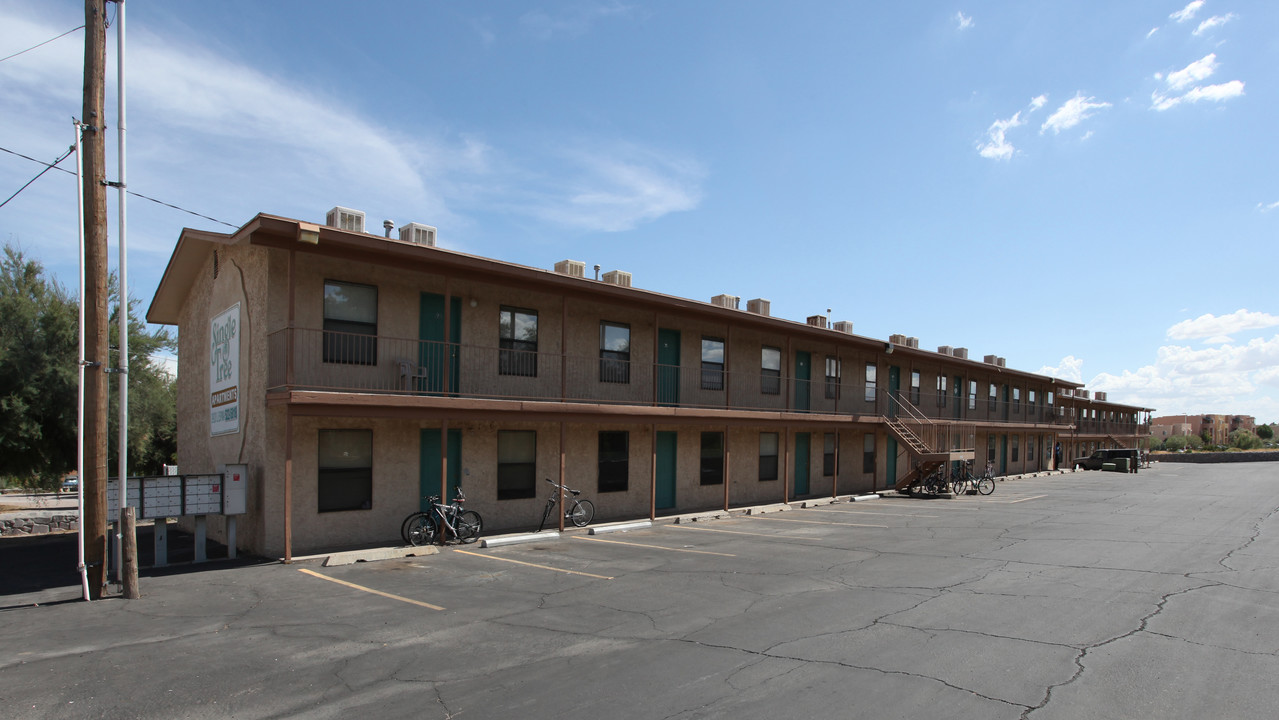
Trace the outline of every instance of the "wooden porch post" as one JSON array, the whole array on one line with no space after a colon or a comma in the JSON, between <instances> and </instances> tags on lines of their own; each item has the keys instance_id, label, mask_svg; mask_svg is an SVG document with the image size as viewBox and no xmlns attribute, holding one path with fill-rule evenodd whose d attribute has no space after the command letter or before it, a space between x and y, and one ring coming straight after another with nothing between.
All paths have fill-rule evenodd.
<instances>
[{"instance_id":1,"label":"wooden porch post","mask_svg":"<svg viewBox=\"0 0 1279 720\"><path fill-rule=\"evenodd\" d=\"M564 490L566 458L566 422L560 421L559 446L559 487L557 491L559 495L558 509L557 513L559 530L562 534L564 530L565 512L564 508L565 496Z\"/></svg>"},{"instance_id":2,"label":"wooden porch post","mask_svg":"<svg viewBox=\"0 0 1279 720\"><path fill-rule=\"evenodd\" d=\"M727 512L730 506L730 494L729 490L731 475L729 443L729 425L724 426L724 439L723 443L724 461L724 510Z\"/></svg>"},{"instance_id":3,"label":"wooden porch post","mask_svg":"<svg viewBox=\"0 0 1279 720\"><path fill-rule=\"evenodd\" d=\"M781 443L782 459L782 475L783 503L789 503L790 477L789 450L791 435L789 426L783 427L783 438Z\"/></svg>"}]
</instances>

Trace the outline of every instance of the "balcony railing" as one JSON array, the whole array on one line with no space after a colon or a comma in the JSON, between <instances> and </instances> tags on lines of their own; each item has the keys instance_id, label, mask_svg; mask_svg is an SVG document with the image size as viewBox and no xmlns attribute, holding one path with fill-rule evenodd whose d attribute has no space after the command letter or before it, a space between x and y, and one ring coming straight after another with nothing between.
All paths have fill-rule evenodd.
<instances>
[{"instance_id":1,"label":"balcony railing","mask_svg":"<svg viewBox=\"0 0 1279 720\"><path fill-rule=\"evenodd\" d=\"M605 356L583 356L308 329L283 329L268 335L268 390L309 390L601 404L882 416L896 415L907 402L918 415L934 420L980 423L1070 424L1064 409L1042 404L1008 403L975 397L891 389L885 383L865 384L838 378L786 376L759 370L729 370L711 364L671 365L630 362L612 351Z\"/></svg>"}]
</instances>

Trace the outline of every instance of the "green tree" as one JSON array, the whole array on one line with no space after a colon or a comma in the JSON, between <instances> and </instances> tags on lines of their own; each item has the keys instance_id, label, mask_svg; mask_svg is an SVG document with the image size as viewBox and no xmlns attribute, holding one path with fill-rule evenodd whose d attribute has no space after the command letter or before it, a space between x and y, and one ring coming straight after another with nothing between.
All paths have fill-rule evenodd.
<instances>
[{"instance_id":1,"label":"green tree","mask_svg":"<svg viewBox=\"0 0 1279 720\"><path fill-rule=\"evenodd\" d=\"M176 380L154 357L158 352L176 349L176 339L163 327L150 334L136 312L139 302L136 298L129 297L129 339L128 406L129 412L128 469L129 475L160 474L164 465L176 462ZM110 385L109 436L112 440L108 452L108 469L113 476L118 469L119 384L115 379ZM119 322L118 283L113 275L110 279L111 304L114 309L110 319L110 343L113 353L119 354Z\"/></svg>"},{"instance_id":2,"label":"green tree","mask_svg":"<svg viewBox=\"0 0 1279 720\"><path fill-rule=\"evenodd\" d=\"M75 467L77 402L77 303L57 282L46 278L40 262L26 259L20 249L6 243L0 265L0 417L0 475L18 480L19 484L34 487L53 487L61 474Z\"/></svg>"},{"instance_id":3,"label":"green tree","mask_svg":"<svg viewBox=\"0 0 1279 720\"><path fill-rule=\"evenodd\" d=\"M1257 435L1245 429L1239 429L1229 433L1229 443L1231 447L1247 450L1255 449L1261 447L1262 441Z\"/></svg>"},{"instance_id":4,"label":"green tree","mask_svg":"<svg viewBox=\"0 0 1279 720\"><path fill-rule=\"evenodd\" d=\"M1256 433L1257 437L1263 440L1270 440L1274 438L1274 432L1270 425L1259 425L1256 429Z\"/></svg>"}]
</instances>

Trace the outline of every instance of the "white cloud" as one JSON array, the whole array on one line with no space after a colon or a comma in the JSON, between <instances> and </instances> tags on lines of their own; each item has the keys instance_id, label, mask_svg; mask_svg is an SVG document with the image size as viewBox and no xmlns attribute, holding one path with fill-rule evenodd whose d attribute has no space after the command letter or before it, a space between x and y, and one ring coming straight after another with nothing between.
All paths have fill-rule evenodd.
<instances>
[{"instance_id":1,"label":"white cloud","mask_svg":"<svg viewBox=\"0 0 1279 720\"><path fill-rule=\"evenodd\" d=\"M1031 100L1030 105L1031 111L1037 110L1043 107L1047 101L1047 95L1039 95Z\"/></svg>"},{"instance_id":2,"label":"white cloud","mask_svg":"<svg viewBox=\"0 0 1279 720\"><path fill-rule=\"evenodd\" d=\"M530 11L520 18L520 25L531 35L542 40L549 40L556 36L577 37L589 32L598 21L609 18L628 16L635 8L614 2L610 4L600 4L574 7L552 15L540 9Z\"/></svg>"},{"instance_id":3,"label":"white cloud","mask_svg":"<svg viewBox=\"0 0 1279 720\"><path fill-rule=\"evenodd\" d=\"M985 158L997 160L1009 160L1015 152L1014 146L1007 141L1007 131L1025 124L1020 118L1020 110L1010 118L1006 120L997 120L987 129L988 143L979 143L977 147L980 155Z\"/></svg>"},{"instance_id":4,"label":"white cloud","mask_svg":"<svg viewBox=\"0 0 1279 720\"><path fill-rule=\"evenodd\" d=\"M1221 101L1244 95L1244 83L1238 80L1234 80L1229 82L1220 84L1194 88L1184 95L1183 99L1188 102L1194 103L1202 100Z\"/></svg>"},{"instance_id":5,"label":"white cloud","mask_svg":"<svg viewBox=\"0 0 1279 720\"><path fill-rule=\"evenodd\" d=\"M1055 134L1075 126L1092 116L1096 110L1112 107L1109 102L1095 102L1093 97L1084 98L1080 92L1075 97L1067 101L1054 112L1041 127L1040 134L1051 128Z\"/></svg>"},{"instance_id":6,"label":"white cloud","mask_svg":"<svg viewBox=\"0 0 1279 720\"><path fill-rule=\"evenodd\" d=\"M1037 374L1053 377L1072 382L1083 382L1082 377L1083 360L1072 355L1063 358L1057 367L1046 366L1039 369Z\"/></svg>"},{"instance_id":7,"label":"white cloud","mask_svg":"<svg viewBox=\"0 0 1279 720\"><path fill-rule=\"evenodd\" d=\"M1222 16L1214 16L1202 22L1192 34L1196 36L1215 28L1225 24L1236 17L1232 12Z\"/></svg>"},{"instance_id":8,"label":"white cloud","mask_svg":"<svg viewBox=\"0 0 1279 720\"><path fill-rule=\"evenodd\" d=\"M1267 213L1276 209L1279 209L1279 201L1269 203L1258 203L1257 208L1261 213Z\"/></svg>"},{"instance_id":9,"label":"white cloud","mask_svg":"<svg viewBox=\"0 0 1279 720\"><path fill-rule=\"evenodd\" d=\"M1150 38L1161 29L1157 26L1149 31L1146 35L1146 39Z\"/></svg>"},{"instance_id":10,"label":"white cloud","mask_svg":"<svg viewBox=\"0 0 1279 720\"><path fill-rule=\"evenodd\" d=\"M973 27L975 23L972 17L966 16L962 12L957 12L954 18L957 23L957 29L961 31L969 29Z\"/></svg>"},{"instance_id":11,"label":"white cloud","mask_svg":"<svg viewBox=\"0 0 1279 720\"><path fill-rule=\"evenodd\" d=\"M1170 90L1178 91L1210 77L1216 70L1217 64L1215 52L1193 62L1182 69L1169 73L1163 77Z\"/></svg>"},{"instance_id":12,"label":"white cloud","mask_svg":"<svg viewBox=\"0 0 1279 720\"><path fill-rule=\"evenodd\" d=\"M1167 337L1174 340L1184 340L1200 338L1211 338L1215 336L1227 336L1243 331L1279 326L1279 317L1262 312L1250 312L1243 308L1228 315L1217 316L1210 314L1205 314L1191 320L1185 320L1174 325L1167 330ZM1230 342L1230 338L1226 337L1224 342Z\"/></svg>"},{"instance_id":13,"label":"white cloud","mask_svg":"<svg viewBox=\"0 0 1279 720\"><path fill-rule=\"evenodd\" d=\"M1178 23L1182 23L1191 20L1202 6L1205 4L1205 0L1193 0L1182 9L1171 14L1169 17Z\"/></svg>"}]
</instances>

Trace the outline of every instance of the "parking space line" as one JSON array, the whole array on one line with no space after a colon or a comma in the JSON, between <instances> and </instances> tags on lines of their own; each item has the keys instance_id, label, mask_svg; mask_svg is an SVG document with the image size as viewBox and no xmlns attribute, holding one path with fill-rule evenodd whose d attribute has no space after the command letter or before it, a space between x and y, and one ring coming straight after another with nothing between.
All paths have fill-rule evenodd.
<instances>
[{"instance_id":1,"label":"parking space line","mask_svg":"<svg viewBox=\"0 0 1279 720\"><path fill-rule=\"evenodd\" d=\"M1039 496L1034 496L1011 501L1005 502L1002 504L1013 504L1036 499L1047 497L1047 495L1037 495Z\"/></svg>"},{"instance_id":2,"label":"parking space line","mask_svg":"<svg viewBox=\"0 0 1279 720\"><path fill-rule=\"evenodd\" d=\"M723 553L682 548L673 548L656 545L604 539L595 537L574 535L574 539L605 543L655 549L677 552L691 553L712 555L726 557L736 557L735 555Z\"/></svg>"},{"instance_id":3,"label":"parking space line","mask_svg":"<svg viewBox=\"0 0 1279 720\"><path fill-rule=\"evenodd\" d=\"M771 534L708 528L697 527L681 524L676 524L672 527L688 529L706 532L712 532L762 537L772 539L798 539L807 540L812 538L801 536L777 535Z\"/></svg>"},{"instance_id":4,"label":"parking space line","mask_svg":"<svg viewBox=\"0 0 1279 720\"><path fill-rule=\"evenodd\" d=\"M937 516L931 515L885 512L847 510L822 509L806 508L803 512L822 512L840 514L853 514L893 516L928 518L936 518Z\"/></svg>"},{"instance_id":5,"label":"parking space line","mask_svg":"<svg viewBox=\"0 0 1279 720\"><path fill-rule=\"evenodd\" d=\"M438 611L444 610L443 607L377 590L328 576L305 568L297 568L300 572L368 593L412 604Z\"/></svg>"},{"instance_id":6,"label":"parking space line","mask_svg":"<svg viewBox=\"0 0 1279 720\"><path fill-rule=\"evenodd\" d=\"M501 557L493 555L482 554L466 550L454 549L453 552L489 559L502 561L542 569L568 574L579 575L598 579L611 580L615 578L611 576L606 576L589 573L558 568Z\"/></svg>"},{"instance_id":7,"label":"parking space line","mask_svg":"<svg viewBox=\"0 0 1279 720\"><path fill-rule=\"evenodd\" d=\"M831 525L849 527L866 527L888 529L887 525L879 525L856 523L846 523L825 521L809 520L805 520L794 518L755 516L750 516L752 520L766 520L787 522L811 524L816 524Z\"/></svg>"}]
</instances>

